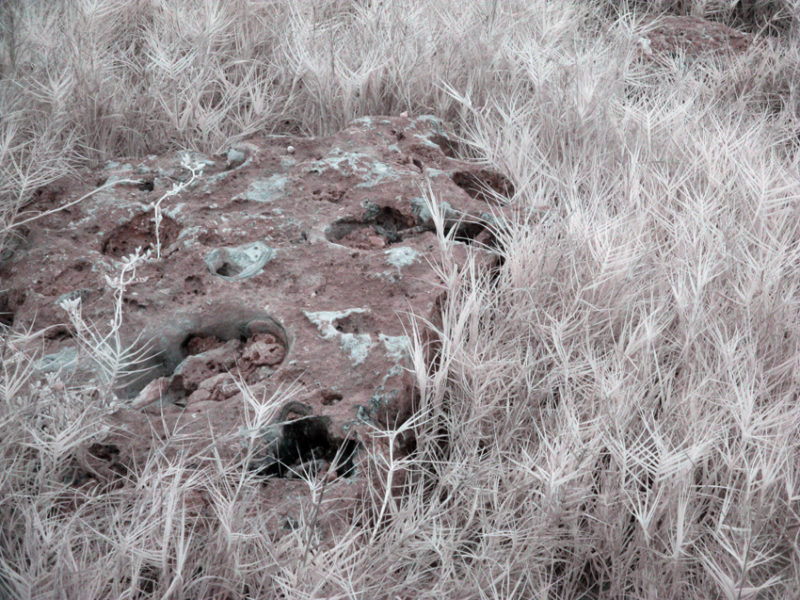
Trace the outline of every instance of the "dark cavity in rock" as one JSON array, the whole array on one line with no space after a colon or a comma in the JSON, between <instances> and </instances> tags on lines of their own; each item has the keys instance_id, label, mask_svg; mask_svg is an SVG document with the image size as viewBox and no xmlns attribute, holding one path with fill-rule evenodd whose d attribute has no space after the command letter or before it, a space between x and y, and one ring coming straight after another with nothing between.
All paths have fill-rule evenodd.
<instances>
[{"instance_id":1,"label":"dark cavity in rock","mask_svg":"<svg viewBox=\"0 0 800 600\"><path fill-rule=\"evenodd\" d=\"M480 200L487 201L492 199L492 191L502 196L509 198L514 195L515 189L511 181L503 175L494 171L487 169L481 169L474 171L461 171L455 172L452 176L453 181L457 185L473 198Z\"/></svg>"},{"instance_id":2,"label":"dark cavity in rock","mask_svg":"<svg viewBox=\"0 0 800 600\"><path fill-rule=\"evenodd\" d=\"M335 460L335 468L340 476L351 477L355 471L354 460L359 444L353 440L337 438L330 434L330 418L322 416L304 416L297 419L281 424L273 435L277 435L276 439L269 440L269 449L267 455L252 462L251 467L264 477L285 477L317 468L319 462L330 464Z\"/></svg>"},{"instance_id":3,"label":"dark cavity in rock","mask_svg":"<svg viewBox=\"0 0 800 600\"><path fill-rule=\"evenodd\" d=\"M120 258L132 254L137 247L147 248L156 244L156 230L153 212L149 211L138 215L129 221L117 227L106 238L102 247L103 254ZM166 215L162 215L162 219L159 228L159 236L162 250L171 245L177 238L181 229L177 222Z\"/></svg>"}]
</instances>

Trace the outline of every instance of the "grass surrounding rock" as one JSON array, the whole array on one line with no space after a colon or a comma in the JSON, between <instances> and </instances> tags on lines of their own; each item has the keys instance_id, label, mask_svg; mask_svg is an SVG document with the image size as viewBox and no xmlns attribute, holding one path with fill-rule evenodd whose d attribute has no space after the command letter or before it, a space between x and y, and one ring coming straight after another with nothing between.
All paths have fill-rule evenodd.
<instances>
[{"instance_id":1,"label":"grass surrounding rock","mask_svg":"<svg viewBox=\"0 0 800 600\"><path fill-rule=\"evenodd\" d=\"M0 411L0 596L20 598L792 598L800 587L800 402L800 286L798 146L798 4L793 0L760 3L508 0L278 1L11 0L0 6ZM352 471L347 451L326 457L332 469L312 462L287 483L297 516L265 511L263 481L242 456L230 461L216 450L217 439L190 454L172 452L174 442L192 431L135 430L152 438L152 450L130 471L106 439L105 422L116 398L107 388L73 384L58 366L68 361L28 351L71 333L64 325L14 321L25 294L4 288L4 268L29 245L33 222L60 215L65 237L82 207L59 205L58 183L116 159L188 150L238 163L228 150L255 134L292 135L286 166L307 151L296 137L332 135L357 119L397 114L432 115L451 125L458 137L447 151L507 176L513 195L498 224L496 270L456 257L460 244L438 232L441 314L411 323L409 364L417 392L414 415L394 429L375 429L365 439L361 476L340 481ZM641 40L661 14L716 20L757 40L740 52L688 56L686 47L649 59ZM241 386L248 431L277 424L280 407L296 400L297 388L287 384L269 397L257 397ZM140 356L111 338L97 341L115 377L137 368L121 359ZM107 281L122 308L126 281ZM336 485L352 490L349 496L327 494ZM319 402L338 402L334 392L324 391ZM339 439L326 448L351 448Z\"/></svg>"}]
</instances>

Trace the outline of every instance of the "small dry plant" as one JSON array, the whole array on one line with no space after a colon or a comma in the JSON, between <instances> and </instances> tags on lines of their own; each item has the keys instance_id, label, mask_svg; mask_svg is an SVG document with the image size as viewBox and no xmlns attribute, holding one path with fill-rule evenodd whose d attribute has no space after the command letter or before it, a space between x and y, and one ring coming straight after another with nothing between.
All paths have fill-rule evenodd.
<instances>
[{"instance_id":1,"label":"small dry plant","mask_svg":"<svg viewBox=\"0 0 800 600\"><path fill-rule=\"evenodd\" d=\"M192 161L188 153L184 155L181 166L190 172L190 177L185 181L178 183L174 183L172 189L166 192L157 200L150 205L154 212L155 233L156 237L155 243L156 259L161 260L161 254L160 226L162 219L162 202L166 199L177 195L184 190L188 188L201 176L205 165L199 161Z\"/></svg>"},{"instance_id":2,"label":"small dry plant","mask_svg":"<svg viewBox=\"0 0 800 600\"><path fill-rule=\"evenodd\" d=\"M134 253L121 259L119 272L115 277L105 276L106 285L113 290L114 298L113 316L105 329L85 320L82 314L82 303L80 295L62 300L60 305L66 312L74 331L74 337L82 349L86 352L98 369L102 382L105 398L110 399L118 386L131 383L133 379L144 374L148 370L140 366L152 355L148 343L142 341L141 334L130 342L124 342L122 332L124 300L125 292L130 285L147 281L137 276L136 271L140 263L148 259L150 252L142 253L138 247Z\"/></svg>"}]
</instances>

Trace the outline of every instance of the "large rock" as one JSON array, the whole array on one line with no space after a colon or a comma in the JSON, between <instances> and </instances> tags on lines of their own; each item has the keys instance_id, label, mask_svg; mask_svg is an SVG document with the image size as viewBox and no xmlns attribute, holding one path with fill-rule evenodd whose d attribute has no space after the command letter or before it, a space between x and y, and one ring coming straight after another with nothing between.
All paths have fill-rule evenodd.
<instances>
[{"instance_id":1,"label":"large rock","mask_svg":"<svg viewBox=\"0 0 800 600\"><path fill-rule=\"evenodd\" d=\"M686 16L663 16L646 25L640 36L641 51L645 56L656 60L680 52L690 59L711 55L734 55L746 52L754 42L754 36L738 31L720 23L698 17Z\"/></svg>"},{"instance_id":2,"label":"large rock","mask_svg":"<svg viewBox=\"0 0 800 600\"><path fill-rule=\"evenodd\" d=\"M455 226L463 259L467 244L482 248L491 243L492 211L505 210L495 194L512 195L512 184L498 173L454 159L452 136L435 117L360 118L338 134L327 138L264 137L251 139L214 157L191 156L205 167L201 176L179 194L164 198L158 231L162 256L142 263L125 295L123 337L150 339L157 354L146 377L116 390L124 405L109 418L116 427L97 456L113 456L116 471L144 460L152 431L192 433L199 444L216 443L219 454L233 456L246 440L246 385L255 399L285 398L258 432L263 446L257 467L267 476L287 475L289 468L324 469L337 451L345 451L344 475L358 472L352 454L360 447L359 427L400 423L412 413L412 380L407 371L407 315L411 313L435 320L440 288L434 268L439 248L424 195L429 188L442 206L448 230ZM118 272L121 258L156 241L153 203L190 175L180 154L111 163L77 181L63 181L42 193L31 209L45 211L75 200L100 185L127 179L135 181L104 189L71 207L30 223L25 240L0 264L7 323L51 326L41 370L71 372L75 382L95 373L76 343L58 302L65 298L81 299L83 318L103 329L113 316L113 292L103 278Z\"/></svg>"}]
</instances>

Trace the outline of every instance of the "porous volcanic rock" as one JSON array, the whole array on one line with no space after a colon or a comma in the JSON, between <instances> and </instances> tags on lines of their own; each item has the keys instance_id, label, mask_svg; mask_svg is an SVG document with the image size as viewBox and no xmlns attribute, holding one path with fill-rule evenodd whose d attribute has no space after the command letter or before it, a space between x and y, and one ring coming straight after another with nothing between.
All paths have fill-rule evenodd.
<instances>
[{"instance_id":1,"label":"porous volcanic rock","mask_svg":"<svg viewBox=\"0 0 800 600\"><path fill-rule=\"evenodd\" d=\"M118 274L121 260L137 248L155 244L154 204L161 199L161 259L154 254L139 267L124 296L122 337L129 341L140 335L157 351L146 377L116 390L123 406L108 417L114 427L99 454L113 456L115 472L144 462L152 432L189 431L202 443L217 442L219 455L235 455L237 434L247 426L244 386L260 401L292 391L291 399L263 430L263 455L259 466L278 498L289 499L278 480L292 468L323 469L336 451L357 452L360 426L394 426L412 412L412 380L408 372L406 318L410 312L434 320L441 288L434 269L439 249L432 217L422 196L430 189L441 206L447 229L455 228L462 259L471 243L486 261L491 260L493 214L507 209L499 195L513 195L513 184L500 173L453 158L453 137L437 118L396 116L359 119L337 134L327 138L255 137L211 158L191 152L192 163L204 165L202 175L176 195L164 197L174 184L190 181L184 153L113 162L76 180L62 181L37 197L30 209L43 212L70 203L103 184L131 180L99 191L79 203L30 223L25 238L0 265L4 291L0 300L8 325L50 327L41 370L69 373L75 382L93 376L58 303L65 298L80 298L83 318L103 330L113 315L114 296L104 277ZM343 475L358 474L355 458L346 460Z\"/></svg>"}]
</instances>

